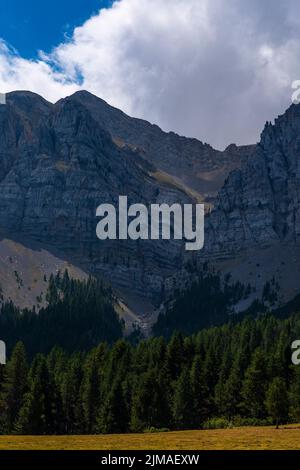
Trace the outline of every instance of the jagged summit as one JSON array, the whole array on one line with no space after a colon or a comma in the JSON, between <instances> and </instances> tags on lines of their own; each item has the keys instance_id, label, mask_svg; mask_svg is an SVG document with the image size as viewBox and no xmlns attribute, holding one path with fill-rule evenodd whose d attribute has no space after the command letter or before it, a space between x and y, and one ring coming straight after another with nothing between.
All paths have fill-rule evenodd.
<instances>
[{"instance_id":1,"label":"jagged summit","mask_svg":"<svg viewBox=\"0 0 300 470\"><path fill-rule=\"evenodd\" d=\"M252 156L243 167L231 173L219 194L215 210L210 219L210 228L214 233L214 238L210 237L211 246L208 248L212 251L236 252L237 249L253 246L261 246L281 241L298 243L300 239L300 197L299 193L300 183L300 105L292 105L286 112L275 119L274 124L267 122L261 135L261 139Z\"/></svg>"},{"instance_id":2,"label":"jagged summit","mask_svg":"<svg viewBox=\"0 0 300 470\"><path fill-rule=\"evenodd\" d=\"M115 144L121 147L128 146L137 151L142 155L158 169L168 174L177 181L198 192L201 197L211 202L222 185L230 171L240 166L252 152L253 146L236 147L230 146L223 152L213 149L210 145L193 138L187 138L172 132L164 132L159 127L144 120L130 117L120 110L111 106L102 99L85 90L80 90L65 98L60 99L54 104L49 102L37 94L29 91L17 90L7 94L7 103L14 106L16 112L26 115L35 126L41 119L46 119L48 115L68 102L78 103L86 108L91 117L96 121L101 128L109 133Z\"/></svg>"}]
</instances>

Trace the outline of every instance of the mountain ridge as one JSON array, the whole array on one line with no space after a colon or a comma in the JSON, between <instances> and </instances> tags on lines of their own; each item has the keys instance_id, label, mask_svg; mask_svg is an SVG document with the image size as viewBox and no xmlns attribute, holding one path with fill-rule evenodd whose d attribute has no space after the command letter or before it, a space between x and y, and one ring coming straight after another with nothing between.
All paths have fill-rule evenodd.
<instances>
[{"instance_id":1,"label":"mountain ridge","mask_svg":"<svg viewBox=\"0 0 300 470\"><path fill-rule=\"evenodd\" d=\"M85 105L99 123L109 131L113 139L120 145L129 145L139 149L157 168L168 173L184 184L199 192L204 200L209 200L213 199L231 170L240 166L253 153L254 145L238 146L231 144L223 151L216 150L209 144L194 138L185 137L172 132L164 132L160 127L145 120L131 117L116 108L112 107L103 100L86 91L77 91L71 97Z\"/></svg>"},{"instance_id":2,"label":"mountain ridge","mask_svg":"<svg viewBox=\"0 0 300 470\"><path fill-rule=\"evenodd\" d=\"M299 199L300 173L300 107L292 106L272 124L267 123L258 145L238 147L231 143L222 153L207 144L171 133L164 133L159 127L127 115L87 92L78 92L53 104L32 92L19 91L7 94L7 104L0 107L0 217L2 228L9 233L52 246L86 272L101 276L115 288L135 312L141 311L147 318L174 289L183 289L190 281L184 265L192 258L197 258L200 264L209 260L224 272L232 271L239 279L250 279L260 290L273 273L277 273L284 261L275 255L266 256L268 248L273 253L287 244L289 253L297 259L300 227ZM102 202L117 202L119 194L128 195L129 203L189 203L202 200L209 209L206 219L205 249L194 255L185 252L180 241L107 241L101 245L95 234L96 221L95 209ZM206 179L212 183L202 189L200 183ZM297 267L294 263L290 275L297 276ZM189 184L196 173L196 184ZM299 285L293 281L293 293Z\"/></svg>"}]
</instances>

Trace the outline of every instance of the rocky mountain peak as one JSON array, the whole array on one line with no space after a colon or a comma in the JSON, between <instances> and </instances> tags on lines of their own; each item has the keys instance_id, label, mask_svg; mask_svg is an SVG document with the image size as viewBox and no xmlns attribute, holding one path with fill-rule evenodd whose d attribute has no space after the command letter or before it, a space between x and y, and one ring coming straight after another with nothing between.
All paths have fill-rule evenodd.
<instances>
[{"instance_id":1,"label":"rocky mountain peak","mask_svg":"<svg viewBox=\"0 0 300 470\"><path fill-rule=\"evenodd\" d=\"M282 115L277 118L274 123L267 122L261 135L261 139L252 156L248 161L246 165L230 174L218 196L218 201L215 208L210 217L208 231L209 246L208 250L214 252L231 253L254 246L260 246L280 241L298 242L300 226L299 198L300 176L299 170L300 158L300 106L293 105Z\"/></svg>"},{"instance_id":2,"label":"rocky mountain peak","mask_svg":"<svg viewBox=\"0 0 300 470\"><path fill-rule=\"evenodd\" d=\"M176 180L197 192L201 198L210 202L222 185L229 172L233 169L239 167L241 163L247 159L252 150L252 146L240 148L233 147L223 152L215 150L208 144L193 138L187 138L172 132L165 132L156 125L141 119L133 118L121 111L109 105L103 100L85 91L78 91L69 98L81 103L86 107L97 122L110 133L115 143L121 147L125 145L137 150L144 155L147 160L154 164L157 169L167 173Z\"/></svg>"}]
</instances>

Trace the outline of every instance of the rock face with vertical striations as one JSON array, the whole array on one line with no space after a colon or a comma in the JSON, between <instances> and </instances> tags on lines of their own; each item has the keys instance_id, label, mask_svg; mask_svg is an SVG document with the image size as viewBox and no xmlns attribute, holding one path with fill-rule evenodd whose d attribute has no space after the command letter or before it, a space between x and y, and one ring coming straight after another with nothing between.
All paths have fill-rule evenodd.
<instances>
[{"instance_id":1,"label":"rock face with vertical striations","mask_svg":"<svg viewBox=\"0 0 300 470\"><path fill-rule=\"evenodd\" d=\"M223 187L219 192L215 208L207 219L206 251L208 255L233 257L242 250L253 248L261 248L279 243L298 244L300 239L300 106L292 105L285 113L277 118L274 124L267 123L262 133L260 142L245 166L232 172L228 177Z\"/></svg>"},{"instance_id":2,"label":"rock face with vertical striations","mask_svg":"<svg viewBox=\"0 0 300 470\"><path fill-rule=\"evenodd\" d=\"M114 240L100 241L96 236L96 209L100 203L112 203L117 207L119 195L128 195L128 203L186 203L193 202L185 191L167 182L160 182L152 176L156 171L154 166L143 158L140 153L127 146L122 148L114 143L109 133L99 125L87 108L72 97L62 100L53 105L37 95L27 92L14 92L7 95L7 104L0 107L0 222L1 231L10 234L16 234L51 246L88 268L89 272L102 274L117 287L129 288L132 292L159 301L164 276L181 266L184 247L180 241L120 241Z\"/></svg>"},{"instance_id":3,"label":"rock face with vertical striations","mask_svg":"<svg viewBox=\"0 0 300 470\"><path fill-rule=\"evenodd\" d=\"M183 266L190 256L185 250L183 241L109 240L100 242L96 236L96 208L102 203L112 203L117 206L119 195L128 195L128 203L193 203L200 198L215 206L206 218L205 248L196 255L200 260L209 259L220 265L227 260L233 269L243 267L246 280L253 274L244 269L250 262L245 260L246 252L253 261L258 253L270 253L273 247L278 254L283 246L287 246L297 262L299 255L292 250L299 245L300 227L299 201L300 195L300 106L293 105L272 124L267 123L258 145L238 147L231 143L223 153L197 140L181 137L173 133L165 133L157 126L128 116L87 92L79 92L54 104L31 92L14 92L7 94L6 104L0 106L0 233L8 239L31 240L53 253L91 273L98 274L127 296L148 300L157 307L167 289L182 287L176 277L188 282ZM264 278L271 278L274 256L270 254L261 262L270 268Z\"/></svg>"},{"instance_id":4,"label":"rock face with vertical striations","mask_svg":"<svg viewBox=\"0 0 300 470\"><path fill-rule=\"evenodd\" d=\"M217 192L221 187L225 179L231 170L238 168L246 161L255 149L254 145L237 146L233 144L229 145L224 152L216 150L209 145L194 138L187 138L172 132L163 132L159 127L144 120L130 117L121 111L109 105L101 99L85 91L81 91L73 94L73 99L81 103L87 108L98 123L109 132L116 143L121 146L126 145L139 149L148 161L152 162L157 168L168 173L183 184L196 191L206 200L213 200Z\"/></svg>"}]
</instances>

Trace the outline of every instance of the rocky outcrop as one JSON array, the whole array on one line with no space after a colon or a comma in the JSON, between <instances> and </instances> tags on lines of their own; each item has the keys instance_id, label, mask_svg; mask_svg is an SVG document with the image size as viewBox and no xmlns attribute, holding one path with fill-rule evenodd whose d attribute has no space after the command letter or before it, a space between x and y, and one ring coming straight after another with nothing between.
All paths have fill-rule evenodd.
<instances>
[{"instance_id":1,"label":"rocky outcrop","mask_svg":"<svg viewBox=\"0 0 300 470\"><path fill-rule=\"evenodd\" d=\"M220 191L213 211L207 219L207 226L205 250L207 256L222 257L235 257L239 251L255 247L259 248L269 246L276 243L298 243L300 239L300 123L300 106L292 105L285 113L277 118L274 124L267 123L262 133L260 142L257 146L251 158L245 166L232 172L228 177L223 187Z\"/></svg>"}]
</instances>

